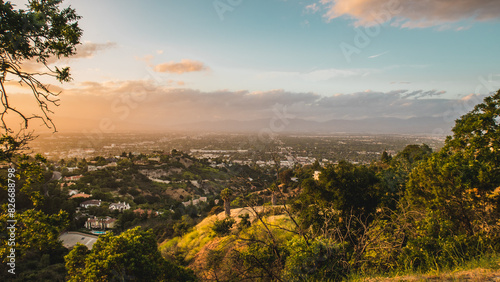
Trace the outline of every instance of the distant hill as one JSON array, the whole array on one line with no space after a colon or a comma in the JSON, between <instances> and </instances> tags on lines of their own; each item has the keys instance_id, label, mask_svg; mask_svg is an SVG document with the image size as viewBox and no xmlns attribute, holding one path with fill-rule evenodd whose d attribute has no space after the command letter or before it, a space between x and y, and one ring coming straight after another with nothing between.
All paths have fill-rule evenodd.
<instances>
[{"instance_id":1,"label":"distant hill","mask_svg":"<svg viewBox=\"0 0 500 282\"><path fill-rule=\"evenodd\" d=\"M274 121L270 119L262 119L247 121L228 120L211 122L202 122L190 123L176 126L171 129L177 130L207 131L224 132L243 132L247 133L252 132L260 132L266 129L270 130L275 129L276 133L350 133L403 134L448 134L453 126L453 122L448 122L442 119L444 118L422 117L405 119L380 117L378 118L355 120L344 120L338 119L321 122L304 120L305 119L288 119L288 125L279 120Z\"/></svg>"}]
</instances>

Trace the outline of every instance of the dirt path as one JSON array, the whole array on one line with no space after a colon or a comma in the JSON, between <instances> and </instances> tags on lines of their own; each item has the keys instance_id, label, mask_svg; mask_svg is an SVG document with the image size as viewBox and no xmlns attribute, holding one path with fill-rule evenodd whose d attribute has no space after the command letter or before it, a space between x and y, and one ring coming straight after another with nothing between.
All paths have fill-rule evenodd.
<instances>
[{"instance_id":1,"label":"dirt path","mask_svg":"<svg viewBox=\"0 0 500 282\"><path fill-rule=\"evenodd\" d=\"M381 277L367 279L366 281L380 282L385 281L455 281L494 282L500 282L500 270L494 270L478 268L479 269L466 270L449 273L438 274L434 275L417 275L401 276L389 278L385 278Z\"/></svg>"}]
</instances>

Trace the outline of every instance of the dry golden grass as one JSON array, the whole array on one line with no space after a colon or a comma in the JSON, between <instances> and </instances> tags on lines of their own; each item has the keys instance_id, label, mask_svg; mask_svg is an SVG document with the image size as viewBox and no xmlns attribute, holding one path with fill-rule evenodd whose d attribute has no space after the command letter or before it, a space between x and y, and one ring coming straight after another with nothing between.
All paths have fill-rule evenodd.
<instances>
[{"instance_id":1,"label":"dry golden grass","mask_svg":"<svg viewBox=\"0 0 500 282\"><path fill-rule=\"evenodd\" d=\"M458 271L457 272L437 274L410 275L393 277L389 278L381 277L369 278L364 281L376 282L395 281L459 281L482 282L489 282L500 281L500 270L494 270L478 268L478 269Z\"/></svg>"}]
</instances>

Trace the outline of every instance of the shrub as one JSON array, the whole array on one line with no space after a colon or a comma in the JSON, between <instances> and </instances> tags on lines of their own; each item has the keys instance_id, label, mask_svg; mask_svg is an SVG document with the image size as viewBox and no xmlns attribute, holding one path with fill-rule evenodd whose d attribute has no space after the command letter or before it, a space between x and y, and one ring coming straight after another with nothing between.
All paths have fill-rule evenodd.
<instances>
[{"instance_id":1,"label":"shrub","mask_svg":"<svg viewBox=\"0 0 500 282\"><path fill-rule=\"evenodd\" d=\"M223 220L217 220L215 221L213 227L212 225L212 229L217 235L218 236L223 236L229 234L231 229L235 222L236 221L232 218L226 218Z\"/></svg>"}]
</instances>

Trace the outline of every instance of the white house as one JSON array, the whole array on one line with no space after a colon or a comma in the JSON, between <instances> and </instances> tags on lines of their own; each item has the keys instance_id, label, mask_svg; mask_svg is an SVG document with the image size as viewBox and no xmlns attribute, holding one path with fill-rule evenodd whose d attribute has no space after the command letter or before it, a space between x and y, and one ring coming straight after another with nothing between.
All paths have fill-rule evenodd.
<instances>
[{"instance_id":1,"label":"white house","mask_svg":"<svg viewBox=\"0 0 500 282\"><path fill-rule=\"evenodd\" d=\"M98 218L96 217L92 218L88 218L86 222L85 223L85 227L88 229L110 229L114 228L115 223L117 220L108 216L109 217L103 218Z\"/></svg>"},{"instance_id":2,"label":"white house","mask_svg":"<svg viewBox=\"0 0 500 282\"><path fill-rule=\"evenodd\" d=\"M77 168L79 167L67 167L68 172L71 173L79 169Z\"/></svg>"},{"instance_id":3,"label":"white house","mask_svg":"<svg viewBox=\"0 0 500 282\"><path fill-rule=\"evenodd\" d=\"M192 204L193 205L197 205L202 202L207 202L207 197L200 197L200 198L185 202L182 202L182 204L186 207Z\"/></svg>"},{"instance_id":4,"label":"white house","mask_svg":"<svg viewBox=\"0 0 500 282\"><path fill-rule=\"evenodd\" d=\"M319 177L321 173L321 171L314 171L313 179L317 181L319 181Z\"/></svg>"},{"instance_id":5,"label":"white house","mask_svg":"<svg viewBox=\"0 0 500 282\"><path fill-rule=\"evenodd\" d=\"M121 212L125 210L126 210L130 209L130 205L128 203L122 202L124 203L119 202L117 203L113 203L109 205L109 209L112 210L117 210Z\"/></svg>"},{"instance_id":6,"label":"white house","mask_svg":"<svg viewBox=\"0 0 500 282\"><path fill-rule=\"evenodd\" d=\"M101 200L97 200L93 199L95 200L90 200L82 202L80 205L81 207L86 208L93 206L100 206L102 202Z\"/></svg>"},{"instance_id":7,"label":"white house","mask_svg":"<svg viewBox=\"0 0 500 282\"><path fill-rule=\"evenodd\" d=\"M69 196L72 196L77 194L80 193L78 190L69 190L68 192Z\"/></svg>"}]
</instances>

